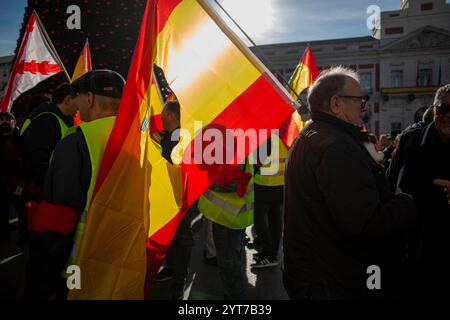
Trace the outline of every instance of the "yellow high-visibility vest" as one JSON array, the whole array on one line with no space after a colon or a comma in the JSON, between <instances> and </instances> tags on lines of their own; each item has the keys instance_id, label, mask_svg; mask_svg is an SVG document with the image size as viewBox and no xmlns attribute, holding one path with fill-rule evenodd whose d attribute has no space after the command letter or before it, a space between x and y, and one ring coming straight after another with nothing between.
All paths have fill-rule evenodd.
<instances>
[{"instance_id":1,"label":"yellow high-visibility vest","mask_svg":"<svg viewBox=\"0 0 450 320\"><path fill-rule=\"evenodd\" d=\"M20 135L23 136L25 132L33 120L34 120L43 115L48 114L53 115L57 120L60 126L61 134L61 138L64 137L65 134L68 129L68 127L62 119L56 114L52 112L43 112L35 116L32 120L29 118L27 118L22 126L21 130L20 131Z\"/></svg>"},{"instance_id":2,"label":"yellow high-visibility vest","mask_svg":"<svg viewBox=\"0 0 450 320\"><path fill-rule=\"evenodd\" d=\"M74 238L74 244L67 265L74 265L75 263L84 230L88 212L91 202L100 164L111 132L116 118L115 116L103 118L82 124L76 127L73 127L69 129L66 136L74 133L78 130L81 130L84 136L88 148L91 165L91 178L89 188L87 194L86 203L84 211L80 218L76 227Z\"/></svg>"},{"instance_id":3,"label":"yellow high-visibility vest","mask_svg":"<svg viewBox=\"0 0 450 320\"><path fill-rule=\"evenodd\" d=\"M209 220L229 228L237 230L244 229L253 224L254 204L254 190L253 165L246 164L245 168L245 172L253 175L247 186L247 191L244 197L239 197L236 192L227 193L225 192L220 192L209 189L199 198L198 207L201 213Z\"/></svg>"},{"instance_id":4,"label":"yellow high-visibility vest","mask_svg":"<svg viewBox=\"0 0 450 320\"><path fill-rule=\"evenodd\" d=\"M269 162L261 166L259 171L255 175L255 184L266 186L280 186L284 185L284 175L288 151L284 144L278 136L272 135L271 142L272 140L272 151L270 155L267 159ZM272 152L277 149L279 150L278 155L276 152Z\"/></svg>"}]
</instances>

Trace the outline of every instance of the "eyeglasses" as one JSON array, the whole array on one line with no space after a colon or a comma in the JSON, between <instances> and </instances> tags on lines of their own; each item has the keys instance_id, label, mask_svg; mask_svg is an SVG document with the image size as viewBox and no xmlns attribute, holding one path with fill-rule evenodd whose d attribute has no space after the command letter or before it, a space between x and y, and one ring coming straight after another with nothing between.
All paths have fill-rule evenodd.
<instances>
[{"instance_id":1,"label":"eyeglasses","mask_svg":"<svg viewBox=\"0 0 450 320\"><path fill-rule=\"evenodd\" d=\"M366 105L368 98L364 96L359 96L343 95L336 95L341 98L356 99L360 101L361 101L361 108L364 109Z\"/></svg>"},{"instance_id":2,"label":"eyeglasses","mask_svg":"<svg viewBox=\"0 0 450 320\"><path fill-rule=\"evenodd\" d=\"M436 113L439 115L445 115L450 112L450 104L448 104L442 103L442 104L435 106Z\"/></svg>"}]
</instances>

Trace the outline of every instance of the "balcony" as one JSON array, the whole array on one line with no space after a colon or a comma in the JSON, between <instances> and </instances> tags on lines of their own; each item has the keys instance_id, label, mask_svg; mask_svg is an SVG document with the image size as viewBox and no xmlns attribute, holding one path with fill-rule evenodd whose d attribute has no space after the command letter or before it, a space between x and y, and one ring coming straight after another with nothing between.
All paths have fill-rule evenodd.
<instances>
[{"instance_id":1,"label":"balcony","mask_svg":"<svg viewBox=\"0 0 450 320\"><path fill-rule=\"evenodd\" d=\"M381 88L381 93L382 95L389 94L401 94L422 93L435 93L439 86L425 86L421 87L391 87Z\"/></svg>"}]
</instances>

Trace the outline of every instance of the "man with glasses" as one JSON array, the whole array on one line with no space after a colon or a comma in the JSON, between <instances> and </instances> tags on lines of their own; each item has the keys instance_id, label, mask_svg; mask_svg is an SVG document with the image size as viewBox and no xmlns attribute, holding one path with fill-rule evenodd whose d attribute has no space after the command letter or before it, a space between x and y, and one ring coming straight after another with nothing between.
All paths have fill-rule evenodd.
<instances>
[{"instance_id":1,"label":"man with glasses","mask_svg":"<svg viewBox=\"0 0 450 320\"><path fill-rule=\"evenodd\" d=\"M388 173L388 178L404 191L410 193L413 197L419 210L420 225L416 233L410 237L409 246L409 260L411 268L411 278L417 283L413 288L416 295L430 297L450 283L446 275L448 268L444 263L444 258L450 239L448 228L450 221L450 205L448 197L450 174L450 83L437 90L432 107L433 117L433 122L426 126L409 131L401 137L398 149L393 158Z\"/></svg>"},{"instance_id":2,"label":"man with glasses","mask_svg":"<svg viewBox=\"0 0 450 320\"><path fill-rule=\"evenodd\" d=\"M382 169L365 148L361 132L362 118L365 111L365 99L356 73L348 68L336 67L322 72L309 89L308 100L313 121L302 130L289 153L285 176L284 262L283 281L289 296L294 299L358 299L399 297L404 286L401 282L402 236L415 223L416 210L412 197L406 194L390 192Z\"/></svg>"}]
</instances>

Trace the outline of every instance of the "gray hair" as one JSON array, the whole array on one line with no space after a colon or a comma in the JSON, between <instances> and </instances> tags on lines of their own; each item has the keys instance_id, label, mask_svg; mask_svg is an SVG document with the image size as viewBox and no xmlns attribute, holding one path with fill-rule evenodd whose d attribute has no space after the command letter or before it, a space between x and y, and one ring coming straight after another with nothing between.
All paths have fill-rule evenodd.
<instances>
[{"instance_id":1,"label":"gray hair","mask_svg":"<svg viewBox=\"0 0 450 320\"><path fill-rule=\"evenodd\" d=\"M344 66L337 66L322 71L318 77L309 89L308 96L308 102L311 113L330 111L330 101L331 97L340 93L344 88L348 78L352 78L359 82L359 78L356 72Z\"/></svg>"},{"instance_id":2,"label":"gray hair","mask_svg":"<svg viewBox=\"0 0 450 320\"><path fill-rule=\"evenodd\" d=\"M443 98L445 95L450 93L450 83L439 88L436 92L434 99L433 105L435 106L441 103Z\"/></svg>"}]
</instances>

